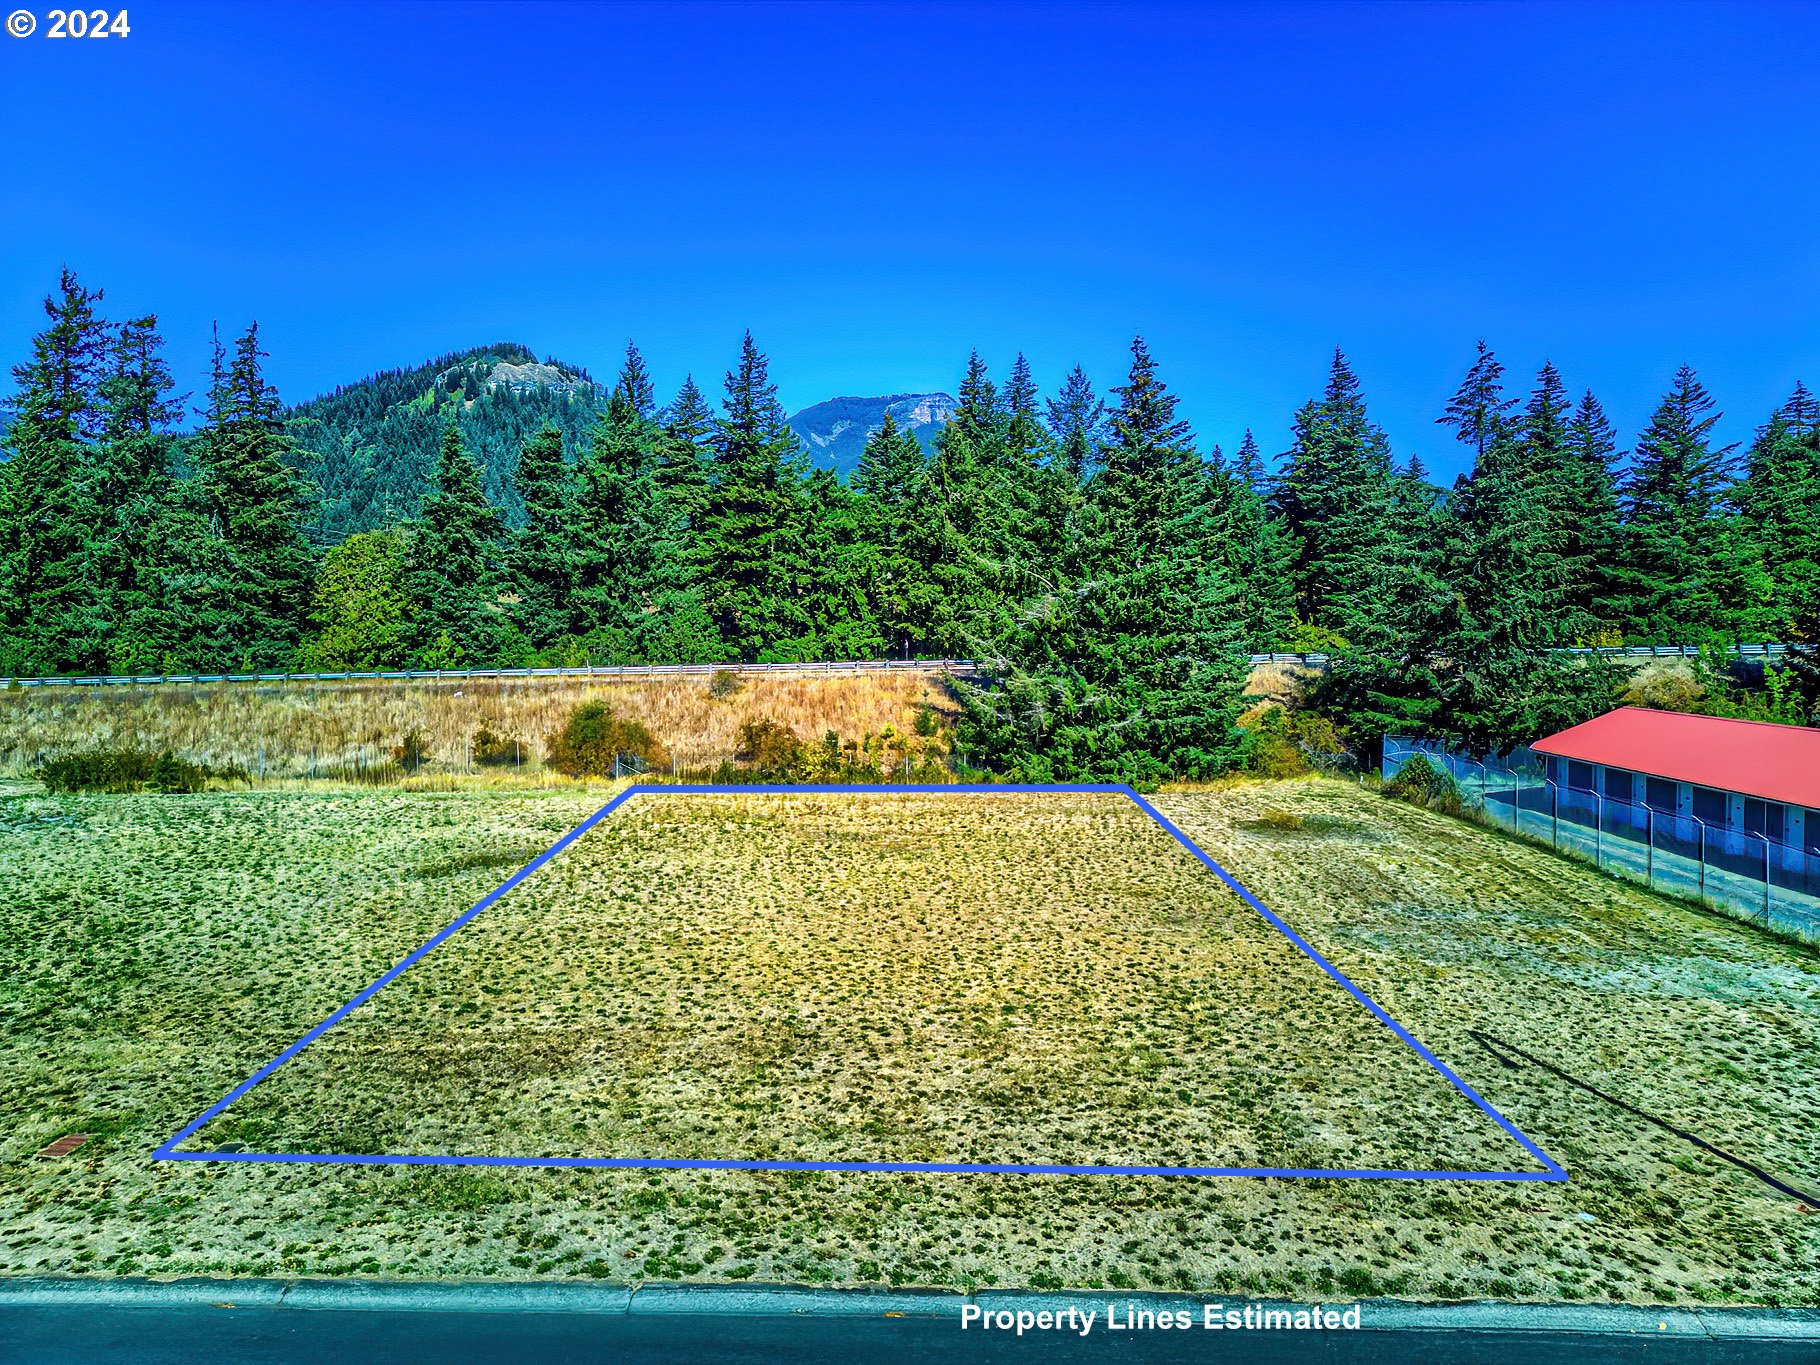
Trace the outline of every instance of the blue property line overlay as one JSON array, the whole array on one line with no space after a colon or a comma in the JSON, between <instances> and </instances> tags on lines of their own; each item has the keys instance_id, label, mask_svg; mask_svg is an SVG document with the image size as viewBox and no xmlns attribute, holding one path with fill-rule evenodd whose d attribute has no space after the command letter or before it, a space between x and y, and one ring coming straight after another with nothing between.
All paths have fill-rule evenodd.
<instances>
[{"instance_id":1,"label":"blue property line overlay","mask_svg":"<svg viewBox=\"0 0 1820 1365\"><path fill-rule=\"evenodd\" d=\"M1124 784L1000 784L985 786L926 784L834 785L682 785L635 785L623 791L157 1148L152 1159L177 1161L371 1165L465 1165L519 1167L913 1173L1340 1178L1566 1182L1567 1172L1141 795ZM309 1045L634 797L674 795L855 795L892 794L989 795L1020 793L1117 794L1131 801L1547 1169L1540 1171L1461 1171L1437 1170L858 1161L801 1161L744 1159L468 1156L428 1154L333 1154L176 1151L177 1147Z\"/></svg>"}]
</instances>

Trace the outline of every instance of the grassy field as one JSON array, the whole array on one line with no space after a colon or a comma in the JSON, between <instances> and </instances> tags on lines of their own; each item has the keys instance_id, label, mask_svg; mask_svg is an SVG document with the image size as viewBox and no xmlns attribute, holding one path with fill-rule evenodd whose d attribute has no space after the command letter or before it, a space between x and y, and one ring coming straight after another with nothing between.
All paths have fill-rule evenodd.
<instances>
[{"instance_id":1,"label":"grassy field","mask_svg":"<svg viewBox=\"0 0 1820 1365\"><path fill-rule=\"evenodd\" d=\"M1811 1303L1820 1300L1820 1218L1689 1145L1534 1068L1507 1070L1466 1035L1486 1029L1794 1181L1820 1182L1820 959L1491 833L1324 781L1164 795L1157 804L1571 1171L1567 1185L1059 1177L400 1169L152 1163L146 1153L599 803L602 793L257 792L186 798L46 798L23 790L0 801L0 950L12 966L0 990L0 1268L9 1273L493 1275L1172 1287L1295 1293ZM335 1149L1058 1159L1330 1164L1328 1157L1520 1169L1532 1163L1131 808L1095 799L666 799L630 807L206 1129L202 1142ZM71 1131L98 1135L61 1161L30 1154Z\"/></svg>"}]
</instances>

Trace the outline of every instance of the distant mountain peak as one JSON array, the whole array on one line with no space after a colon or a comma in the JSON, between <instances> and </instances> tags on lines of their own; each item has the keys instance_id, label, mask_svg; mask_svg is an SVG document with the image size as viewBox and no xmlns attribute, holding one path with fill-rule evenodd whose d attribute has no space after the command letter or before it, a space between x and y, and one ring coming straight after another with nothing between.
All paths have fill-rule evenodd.
<instances>
[{"instance_id":1,"label":"distant mountain peak","mask_svg":"<svg viewBox=\"0 0 1820 1365\"><path fill-rule=\"evenodd\" d=\"M789 418L789 425L808 450L812 466L829 468L846 480L857 467L867 439L881 427L888 411L899 426L911 432L927 450L941 426L951 419L957 407L955 397L944 392L893 394L873 397L841 396L807 407Z\"/></svg>"}]
</instances>

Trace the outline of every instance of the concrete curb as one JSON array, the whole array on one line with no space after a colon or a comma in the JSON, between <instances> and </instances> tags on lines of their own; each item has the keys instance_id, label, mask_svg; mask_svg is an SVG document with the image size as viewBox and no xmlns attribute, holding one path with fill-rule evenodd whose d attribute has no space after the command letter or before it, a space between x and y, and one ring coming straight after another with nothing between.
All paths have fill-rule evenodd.
<instances>
[{"instance_id":1,"label":"concrete curb","mask_svg":"<svg viewBox=\"0 0 1820 1365\"><path fill-rule=\"evenodd\" d=\"M38 1307L279 1309L313 1311L535 1312L657 1316L958 1318L968 1303L989 1310L1095 1311L1103 1317L1107 1307L1189 1310L1199 1316L1203 1304L1217 1303L1236 1310L1304 1307L1288 1301L1159 1292L983 1290L970 1294L943 1290L831 1289L783 1285L495 1283L191 1279L178 1280L34 1278L0 1280L0 1311ZM1550 1333L1742 1340L1820 1340L1820 1309L1535 1304L1489 1301L1442 1304L1390 1299L1365 1299L1362 1330L1369 1332L1478 1333Z\"/></svg>"}]
</instances>

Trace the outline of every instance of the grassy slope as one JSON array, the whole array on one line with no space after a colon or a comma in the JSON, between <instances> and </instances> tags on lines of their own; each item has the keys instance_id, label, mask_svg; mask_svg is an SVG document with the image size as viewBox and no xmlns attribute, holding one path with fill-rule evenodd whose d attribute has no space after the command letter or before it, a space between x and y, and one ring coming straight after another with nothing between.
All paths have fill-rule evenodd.
<instances>
[{"instance_id":1,"label":"grassy slope","mask_svg":"<svg viewBox=\"0 0 1820 1365\"><path fill-rule=\"evenodd\" d=\"M823 678L749 678L726 700L711 697L706 679L695 677L596 685L561 679L411 683L227 685L91 689L0 689L0 771L21 774L46 757L97 746L171 750L195 760L275 776L303 776L339 765L384 764L409 730L418 730L428 746L429 774L461 769L474 733L484 727L522 742L526 762L540 781L544 737L559 729L573 707L585 700L604 700L622 716L644 722L683 765L713 766L734 756L740 724L751 717L780 721L813 742L832 729L844 740L861 740L891 727L909 737L922 704L952 710L939 682L919 675L871 673Z\"/></svg>"},{"instance_id":2,"label":"grassy slope","mask_svg":"<svg viewBox=\"0 0 1820 1365\"><path fill-rule=\"evenodd\" d=\"M1820 1221L1705 1156L1534 1071L1505 1072L1462 1036L1474 1024L1504 1035L1795 1178L1818 1179L1813 1092L1820 995L1815 956L1646 896L1524 846L1331 784L1295 783L1162 798L1168 811L1575 1173L1568 1186L1178 1180L507 1171L496 1173L151 1164L143 1153L499 879L503 868L596 805L599 796L262 793L177 800L12 798L0 804L0 954L17 963L0 994L0 1268L11 1272L602 1276L1130 1285L1417 1295L1813 1301L1820 1273ZM1225 911L1174 884L1169 852L1148 845L1115 901L1150 878L1209 923ZM994 850L1028 875L1031 851L1058 859L1080 843L1064 830ZM886 852L860 850L874 870L932 855L926 833L899 829ZM37 1146L72 1129L103 1135L62 1163L30 1159ZM1250 824L1267 804L1321 816L1299 833ZM888 1000L894 974L846 974L861 1005ZM965 1124L993 1113L940 1087L938 1065L929 1086ZM1314 1058L1324 1035L1300 1026L1278 1040ZM1107 871L1085 860L1075 890L1088 903ZM1115 986L1122 1020L1141 1022L1132 988ZM1044 1133L1015 1114L993 1140ZM899 951L918 949L917 928L893 923ZM674 1115L655 1114L672 1141L692 1140ZM687 862L689 831L671 831L672 857ZM1101 1136L1144 1132L1144 1123L1117 1122ZM1014 980L1041 997L1041 971Z\"/></svg>"}]
</instances>

